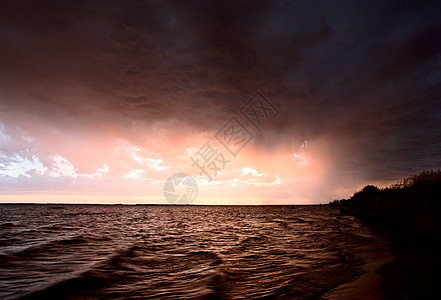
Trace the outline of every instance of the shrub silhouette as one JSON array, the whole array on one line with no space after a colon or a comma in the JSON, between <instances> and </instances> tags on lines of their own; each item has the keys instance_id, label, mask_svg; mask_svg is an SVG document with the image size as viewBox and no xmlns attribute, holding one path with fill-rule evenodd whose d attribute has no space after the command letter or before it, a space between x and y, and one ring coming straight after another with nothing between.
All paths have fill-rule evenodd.
<instances>
[{"instance_id":1,"label":"shrub silhouette","mask_svg":"<svg viewBox=\"0 0 441 300\"><path fill-rule=\"evenodd\" d=\"M382 189L372 185L365 186L361 191L357 192L348 200L343 199L331 202L330 205L343 208L343 212L359 216L363 220L372 225L376 225L392 231L396 234L403 236L409 235L434 236L441 237L441 171L424 171L416 175L405 178L399 182Z\"/></svg>"}]
</instances>

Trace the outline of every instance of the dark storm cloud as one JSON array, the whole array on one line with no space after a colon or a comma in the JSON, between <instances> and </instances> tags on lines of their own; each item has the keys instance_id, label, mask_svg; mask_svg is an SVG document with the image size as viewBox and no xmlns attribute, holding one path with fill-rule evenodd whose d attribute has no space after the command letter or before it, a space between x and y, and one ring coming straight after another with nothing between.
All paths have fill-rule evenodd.
<instances>
[{"instance_id":1,"label":"dark storm cloud","mask_svg":"<svg viewBox=\"0 0 441 300\"><path fill-rule=\"evenodd\" d=\"M441 162L439 151L441 147L440 80L441 25L438 16L441 6L438 2L377 2L355 3L347 1L309 3L289 1L157 1L113 2L49 1L45 2L7 1L0 4L0 44L1 112L27 111L49 117L56 123L67 128L78 126L66 120L80 118L90 126L104 119L123 124L138 120L148 122L176 119L197 131L217 130L257 89L261 89L281 110L282 114L257 140L257 146L269 150L279 146L298 146L305 140L328 139L336 167L370 179L387 179L425 168L438 168Z\"/></svg>"}]
</instances>

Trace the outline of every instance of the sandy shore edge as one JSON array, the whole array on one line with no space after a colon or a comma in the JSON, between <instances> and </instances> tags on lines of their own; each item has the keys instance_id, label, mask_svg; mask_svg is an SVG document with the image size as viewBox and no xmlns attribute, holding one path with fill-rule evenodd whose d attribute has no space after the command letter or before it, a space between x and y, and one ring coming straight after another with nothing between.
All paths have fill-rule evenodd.
<instances>
[{"instance_id":1,"label":"sandy shore edge","mask_svg":"<svg viewBox=\"0 0 441 300\"><path fill-rule=\"evenodd\" d=\"M380 290L382 279L381 275L378 272L379 268L394 260L394 256L390 254L387 245L387 241L371 234L369 228L363 226L361 227L352 229L350 233L372 238L372 242L356 249L354 249L365 261L363 268L364 274L352 281L342 284L322 295L321 299L382 299L384 298Z\"/></svg>"}]
</instances>

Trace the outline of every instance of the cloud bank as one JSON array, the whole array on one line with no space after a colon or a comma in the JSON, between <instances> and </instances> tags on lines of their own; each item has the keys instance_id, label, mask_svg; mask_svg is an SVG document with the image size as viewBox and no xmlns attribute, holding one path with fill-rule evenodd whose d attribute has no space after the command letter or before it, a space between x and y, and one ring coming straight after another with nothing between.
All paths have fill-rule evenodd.
<instances>
[{"instance_id":1,"label":"cloud bank","mask_svg":"<svg viewBox=\"0 0 441 300\"><path fill-rule=\"evenodd\" d=\"M216 197L235 199L240 203L258 199L259 203L316 203L347 196L366 183L384 184L424 169L438 169L441 164L441 118L440 83L441 23L437 14L441 5L435 1L412 3L374 1L369 3L329 2L306 3L283 1L148 1L91 3L86 1L4 1L0 6L0 192L6 195L47 193L145 195L162 199L161 184L171 173L183 171L198 177L198 170L191 166L190 156L207 141L220 148L213 135L233 116L240 117L239 109L257 90L261 90L280 111L280 115L266 125L262 132L253 131L255 139L241 151L212 183L201 181L206 202Z\"/></svg>"}]
</instances>

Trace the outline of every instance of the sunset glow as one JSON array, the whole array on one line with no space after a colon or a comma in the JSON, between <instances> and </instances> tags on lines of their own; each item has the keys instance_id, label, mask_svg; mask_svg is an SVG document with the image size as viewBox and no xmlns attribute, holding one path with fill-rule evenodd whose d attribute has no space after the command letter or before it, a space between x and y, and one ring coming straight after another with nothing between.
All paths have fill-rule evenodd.
<instances>
[{"instance_id":1,"label":"sunset glow","mask_svg":"<svg viewBox=\"0 0 441 300\"><path fill-rule=\"evenodd\" d=\"M2 33L0 88L0 201L40 201L46 195L49 202L81 202L166 203L162 191L165 180L177 172L185 172L198 180L199 193L195 203L216 204L270 204L325 203L330 200L349 196L368 182L384 186L414 172L439 166L439 116L434 109L440 100L432 96L441 90L437 80L439 44L431 40L441 31L439 24L420 23L414 28L405 30L398 26L407 20L396 19L397 28L371 28L385 23L390 10L380 7L347 4L345 10L330 3L304 8L301 19L288 17L287 11L298 12L291 5L246 4L238 15L230 13L229 4L208 6L146 3L138 9L121 3L100 7L80 3L67 9L55 3L45 8L32 4L10 4L2 4L1 22L8 31ZM225 155L226 166L210 181L190 159L207 143ZM237 153L228 151L215 135L233 119L244 125L251 137ZM257 127L241 111L259 90L277 112L261 110L262 116L268 114ZM340 16L341 11L348 11L349 20ZM389 46L383 41L394 35ZM350 20L358 20L356 31ZM372 30L382 33L371 35ZM153 10L155 17L148 17Z\"/></svg>"}]
</instances>

